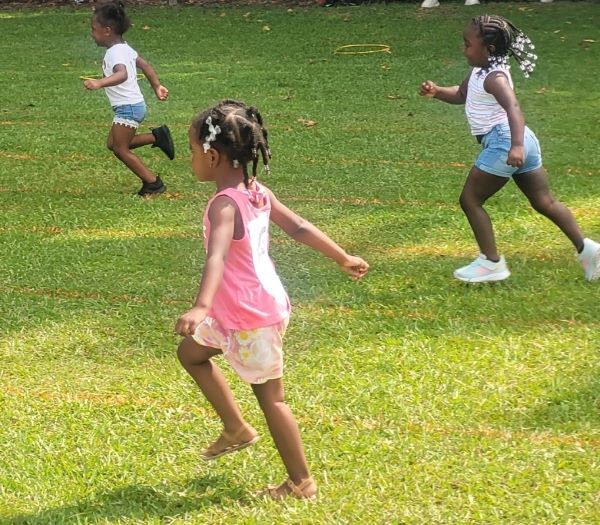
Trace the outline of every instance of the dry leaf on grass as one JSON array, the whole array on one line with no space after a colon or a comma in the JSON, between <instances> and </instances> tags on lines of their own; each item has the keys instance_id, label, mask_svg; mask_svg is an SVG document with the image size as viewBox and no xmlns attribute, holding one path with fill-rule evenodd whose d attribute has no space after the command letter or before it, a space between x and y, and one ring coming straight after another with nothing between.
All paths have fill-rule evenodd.
<instances>
[{"instance_id":1,"label":"dry leaf on grass","mask_svg":"<svg viewBox=\"0 0 600 525\"><path fill-rule=\"evenodd\" d=\"M313 120L300 117L296 120L304 126L310 128L316 126L317 122Z\"/></svg>"}]
</instances>

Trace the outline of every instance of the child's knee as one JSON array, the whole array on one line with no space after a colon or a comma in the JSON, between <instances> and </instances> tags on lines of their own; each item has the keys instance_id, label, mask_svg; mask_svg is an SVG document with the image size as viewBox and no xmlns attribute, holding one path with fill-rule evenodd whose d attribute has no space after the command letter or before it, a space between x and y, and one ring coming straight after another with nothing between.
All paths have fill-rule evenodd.
<instances>
[{"instance_id":1,"label":"child's knee","mask_svg":"<svg viewBox=\"0 0 600 525\"><path fill-rule=\"evenodd\" d=\"M467 210L473 206L473 200L469 195L467 192L463 191L460 195L458 201L458 202L460 206L463 210Z\"/></svg>"},{"instance_id":2,"label":"child's knee","mask_svg":"<svg viewBox=\"0 0 600 525\"><path fill-rule=\"evenodd\" d=\"M469 211L477 208L481 208L485 203L487 199L483 198L479 195L472 191L463 190L459 198L459 204L463 211Z\"/></svg>"},{"instance_id":3,"label":"child's knee","mask_svg":"<svg viewBox=\"0 0 600 525\"><path fill-rule=\"evenodd\" d=\"M530 199L530 203L533 209L537 212L543 215L546 215L550 213L552 209L556 202L552 197L548 195L541 198Z\"/></svg>"},{"instance_id":4,"label":"child's knee","mask_svg":"<svg viewBox=\"0 0 600 525\"><path fill-rule=\"evenodd\" d=\"M190 366L200 365L210 360L214 356L222 353L221 350L213 348L206 347L200 344L190 336L186 336L180 343L177 349L177 356L183 367L187 369Z\"/></svg>"},{"instance_id":5,"label":"child's knee","mask_svg":"<svg viewBox=\"0 0 600 525\"><path fill-rule=\"evenodd\" d=\"M183 366L191 360L192 352L191 346L189 341L186 336L179 344L176 352L178 359Z\"/></svg>"},{"instance_id":6,"label":"child's knee","mask_svg":"<svg viewBox=\"0 0 600 525\"><path fill-rule=\"evenodd\" d=\"M111 149L112 152L114 156L121 160L125 159L130 153L130 150L126 147L118 146L118 147L113 145Z\"/></svg>"},{"instance_id":7,"label":"child's knee","mask_svg":"<svg viewBox=\"0 0 600 525\"><path fill-rule=\"evenodd\" d=\"M264 411L281 406L286 406L284 390L280 379L274 379L261 384L253 384L252 387L254 392L261 407Z\"/></svg>"}]
</instances>

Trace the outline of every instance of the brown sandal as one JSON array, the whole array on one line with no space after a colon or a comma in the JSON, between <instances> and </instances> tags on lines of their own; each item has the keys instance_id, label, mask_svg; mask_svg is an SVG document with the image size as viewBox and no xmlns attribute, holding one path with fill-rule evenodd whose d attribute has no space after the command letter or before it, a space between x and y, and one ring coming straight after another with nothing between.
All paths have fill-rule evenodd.
<instances>
[{"instance_id":1,"label":"brown sandal","mask_svg":"<svg viewBox=\"0 0 600 525\"><path fill-rule=\"evenodd\" d=\"M279 485L269 485L264 494L275 500L280 500L288 496L292 496L298 499L303 499L314 500L317 496L317 486L313 478L309 477L297 485L289 478Z\"/></svg>"},{"instance_id":2,"label":"brown sandal","mask_svg":"<svg viewBox=\"0 0 600 525\"><path fill-rule=\"evenodd\" d=\"M224 455L238 451L247 447L257 442L260 438L256 430L251 426L246 424L237 431L231 434L223 431L217 440L201 453L201 457L207 461L214 460ZM252 435L251 439L241 440L241 436L250 432Z\"/></svg>"}]
</instances>

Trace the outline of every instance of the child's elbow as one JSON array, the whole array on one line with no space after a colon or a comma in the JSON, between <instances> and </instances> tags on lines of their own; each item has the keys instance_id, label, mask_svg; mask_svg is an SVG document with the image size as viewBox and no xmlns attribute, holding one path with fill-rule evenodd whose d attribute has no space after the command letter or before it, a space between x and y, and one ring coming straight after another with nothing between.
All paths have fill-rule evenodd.
<instances>
[{"instance_id":1,"label":"child's elbow","mask_svg":"<svg viewBox=\"0 0 600 525\"><path fill-rule=\"evenodd\" d=\"M294 223L293 227L288 230L288 235L294 239L297 239L303 235L307 231L309 223L305 219L300 219L299 221Z\"/></svg>"}]
</instances>

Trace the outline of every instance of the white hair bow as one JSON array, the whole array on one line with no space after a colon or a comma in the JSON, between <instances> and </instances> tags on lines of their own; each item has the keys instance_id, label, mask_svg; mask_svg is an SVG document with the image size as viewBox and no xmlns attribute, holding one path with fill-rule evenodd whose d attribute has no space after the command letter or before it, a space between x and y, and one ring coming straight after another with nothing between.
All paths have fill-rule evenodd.
<instances>
[{"instance_id":1,"label":"white hair bow","mask_svg":"<svg viewBox=\"0 0 600 525\"><path fill-rule=\"evenodd\" d=\"M207 153L210 148L210 143L216 140L216 136L221 132L221 127L212 125L212 116L207 116L206 123L208 127L209 135L206 136L203 145L204 152Z\"/></svg>"}]
</instances>

